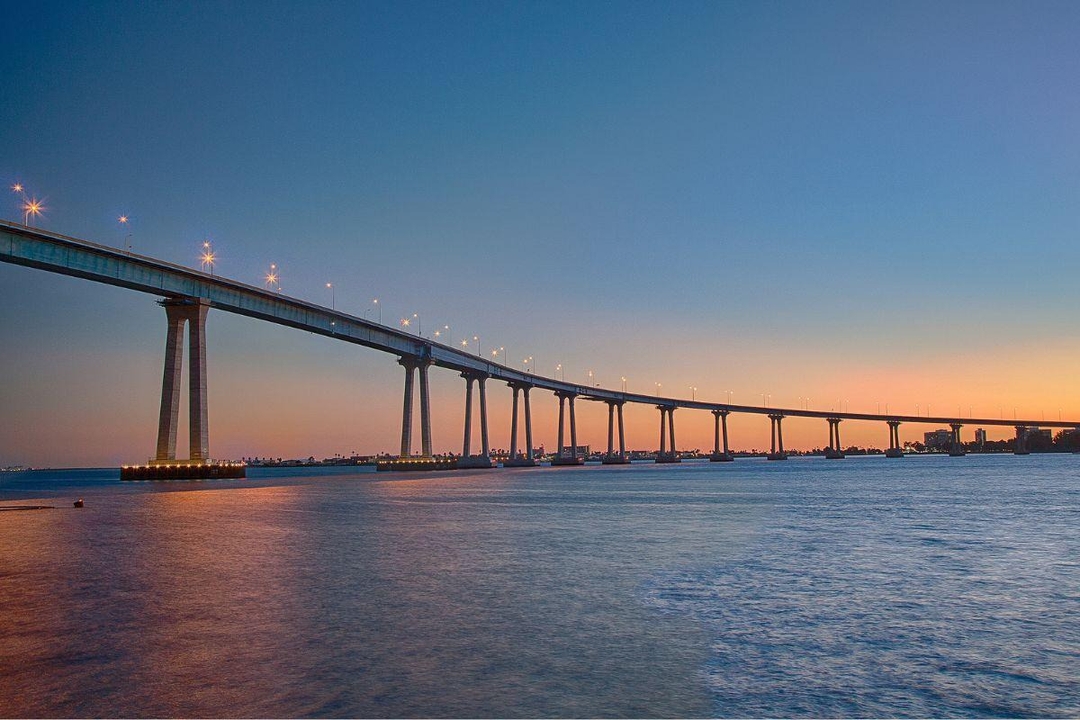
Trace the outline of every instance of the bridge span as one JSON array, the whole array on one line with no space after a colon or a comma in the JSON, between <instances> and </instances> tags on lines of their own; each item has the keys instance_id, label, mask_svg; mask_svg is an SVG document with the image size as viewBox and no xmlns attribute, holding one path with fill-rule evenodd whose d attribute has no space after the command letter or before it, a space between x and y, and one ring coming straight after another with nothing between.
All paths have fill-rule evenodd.
<instances>
[{"instance_id":1,"label":"bridge span","mask_svg":"<svg viewBox=\"0 0 1080 720\"><path fill-rule=\"evenodd\" d=\"M623 422L623 406L627 403L652 405L660 412L659 462L678 462L674 417L675 409L710 411L715 417L715 438L712 461L732 461L726 422L731 414L767 415L771 423L771 459L785 459L781 421L790 416L826 419L830 435L826 457L843 458L839 424L847 419L886 423L889 433L888 457L902 457L898 426L904 423L947 425L952 429L952 455L963 455L959 430L966 424L1015 427L1017 454L1026 454L1025 438L1030 427L1080 428L1080 421L1047 421L822 411L717 403L624 392L561 381L508 367L465 351L333 309L165 261L7 221L0 221L0 261L120 287L157 296L167 315L166 348L155 464L177 464L176 444L185 326L189 337L189 462L209 462L209 445L205 322L209 309L222 310L356 344L394 355L405 371L400 456L403 468L432 458L428 371L433 366L459 373L465 381L465 429L459 466L491 467L486 396L487 381L507 382L513 392L510 458L506 466L534 466L530 391L537 389L553 392L559 401L558 454L555 465L576 465L585 462L578 454L575 405L576 398L608 404L608 442L604 463L628 463ZM414 387L419 382L421 449L418 459L413 453ZM478 396L480 440L479 453L473 453L472 424L474 385ZM524 450L518 447L519 416L524 420Z\"/></svg>"}]
</instances>

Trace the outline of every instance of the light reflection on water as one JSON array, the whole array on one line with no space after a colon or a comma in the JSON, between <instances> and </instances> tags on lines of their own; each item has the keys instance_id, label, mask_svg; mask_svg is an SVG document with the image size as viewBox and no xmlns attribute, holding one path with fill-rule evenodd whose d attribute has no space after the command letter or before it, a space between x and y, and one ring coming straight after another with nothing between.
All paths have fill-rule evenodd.
<instances>
[{"instance_id":1,"label":"light reflection on water","mask_svg":"<svg viewBox=\"0 0 1080 720\"><path fill-rule=\"evenodd\" d=\"M304 469L236 482L127 484L91 474L36 474L0 479L0 505L54 497L58 510L0 513L0 716L899 716L1076 715L1080 710L1080 598L1077 457L1001 457L815 460L505 471L394 477L340 471L316 477ZM87 497L83 510L65 508L74 494Z\"/></svg>"}]
</instances>

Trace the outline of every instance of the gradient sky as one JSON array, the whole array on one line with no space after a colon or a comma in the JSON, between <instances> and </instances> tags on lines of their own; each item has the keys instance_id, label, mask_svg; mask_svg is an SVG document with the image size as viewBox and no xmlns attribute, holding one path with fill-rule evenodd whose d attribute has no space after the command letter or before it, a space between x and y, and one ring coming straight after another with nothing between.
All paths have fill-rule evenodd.
<instances>
[{"instance_id":1,"label":"gradient sky","mask_svg":"<svg viewBox=\"0 0 1080 720\"><path fill-rule=\"evenodd\" d=\"M449 323L454 340L479 335L486 351L502 346L517 364L528 355L545 375L562 362L567 378L616 387L624 374L631 390L697 397L773 406L883 410L984 416L1080 417L1077 211L1080 186L1080 3L961 2L617 3L97 3L7 4L0 33L0 179L46 199L45 228L114 245L124 243L116 216L129 213L134 251L193 266L204 237L216 244L219 274L257 285L275 262L286 294L328 304L333 281L337 307L361 315L379 297L387 324L418 312L425 333ZM4 264L0 266L0 465L113 465L145 459L154 450L166 317L150 296ZM397 449L402 374L393 357L220 312L208 320L211 453L216 457L325 455ZM432 373L435 450L460 450L464 382L446 371ZM679 447L710 447L710 415L677 412ZM768 420L743 416L732 420L733 446L761 448L768 443ZM630 447L656 447L657 412L628 408ZM789 419L784 436L795 448L826 445L826 423ZM509 389L491 387L492 444L509 444ZM541 392L534 403L537 443L554 446L557 401ZM604 407L581 403L581 442L606 443ZM884 424L845 423L844 442L886 445ZM18 197L0 195L0 216L20 218ZM904 426L904 440L932 428Z\"/></svg>"}]
</instances>

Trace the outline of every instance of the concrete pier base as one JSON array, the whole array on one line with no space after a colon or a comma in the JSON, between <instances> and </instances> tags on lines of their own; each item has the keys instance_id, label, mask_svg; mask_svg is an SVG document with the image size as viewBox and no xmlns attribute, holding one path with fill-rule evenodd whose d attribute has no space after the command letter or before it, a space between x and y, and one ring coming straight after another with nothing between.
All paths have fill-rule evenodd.
<instances>
[{"instance_id":1,"label":"concrete pier base","mask_svg":"<svg viewBox=\"0 0 1080 720\"><path fill-rule=\"evenodd\" d=\"M536 467L540 464L536 460L524 458L519 458L515 459L504 460L502 464L504 468L523 467Z\"/></svg>"},{"instance_id":2,"label":"concrete pier base","mask_svg":"<svg viewBox=\"0 0 1080 720\"><path fill-rule=\"evenodd\" d=\"M400 472L411 471L423 471L452 470L457 468L456 459L442 457L438 458L426 457L400 457L396 458L376 460L376 470L380 472L387 471L396 471Z\"/></svg>"},{"instance_id":3,"label":"concrete pier base","mask_svg":"<svg viewBox=\"0 0 1080 720\"><path fill-rule=\"evenodd\" d=\"M657 456L655 460L656 464L672 464L681 462L681 458L675 455L670 453L666 453Z\"/></svg>"},{"instance_id":4,"label":"concrete pier base","mask_svg":"<svg viewBox=\"0 0 1080 720\"><path fill-rule=\"evenodd\" d=\"M788 458L787 454L783 452L777 452L775 453L771 453L766 457L770 461L777 461L789 459Z\"/></svg>"},{"instance_id":5,"label":"concrete pier base","mask_svg":"<svg viewBox=\"0 0 1080 720\"><path fill-rule=\"evenodd\" d=\"M899 448L890 448L885 451L885 457L890 458L900 458L904 455L903 451Z\"/></svg>"},{"instance_id":6,"label":"concrete pier base","mask_svg":"<svg viewBox=\"0 0 1080 720\"><path fill-rule=\"evenodd\" d=\"M825 459L844 459L846 454L835 449L827 448L824 454Z\"/></svg>"},{"instance_id":7,"label":"concrete pier base","mask_svg":"<svg viewBox=\"0 0 1080 720\"><path fill-rule=\"evenodd\" d=\"M711 453L709 457L710 462L731 462L735 460L734 456L729 453Z\"/></svg>"},{"instance_id":8,"label":"concrete pier base","mask_svg":"<svg viewBox=\"0 0 1080 720\"><path fill-rule=\"evenodd\" d=\"M211 479L238 479L246 477L246 466L241 463L225 463L209 461L201 462L175 461L169 462L154 462L141 466L125 466L121 468L120 479L126 481L194 480Z\"/></svg>"},{"instance_id":9,"label":"concrete pier base","mask_svg":"<svg viewBox=\"0 0 1080 720\"><path fill-rule=\"evenodd\" d=\"M456 467L460 469L486 469L496 467L496 463L492 462L491 457L480 455L465 457L459 457L456 462Z\"/></svg>"},{"instance_id":10,"label":"concrete pier base","mask_svg":"<svg viewBox=\"0 0 1080 720\"><path fill-rule=\"evenodd\" d=\"M602 464L607 465L615 465L630 464L630 459L627 457L623 457L617 454L612 455L605 455L602 459Z\"/></svg>"},{"instance_id":11,"label":"concrete pier base","mask_svg":"<svg viewBox=\"0 0 1080 720\"><path fill-rule=\"evenodd\" d=\"M584 458L580 457L556 457L551 460L551 466L577 466L586 464Z\"/></svg>"}]
</instances>

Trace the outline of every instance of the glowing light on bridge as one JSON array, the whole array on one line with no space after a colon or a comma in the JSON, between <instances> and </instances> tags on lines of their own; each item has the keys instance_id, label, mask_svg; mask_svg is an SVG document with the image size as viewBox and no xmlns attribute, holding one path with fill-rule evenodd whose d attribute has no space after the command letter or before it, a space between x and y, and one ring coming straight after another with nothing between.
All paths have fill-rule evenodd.
<instances>
[{"instance_id":1,"label":"glowing light on bridge","mask_svg":"<svg viewBox=\"0 0 1080 720\"><path fill-rule=\"evenodd\" d=\"M268 272L265 277L265 284L268 289L273 289L276 287L280 292L279 275L277 271L276 264L272 263Z\"/></svg>"},{"instance_id":2,"label":"glowing light on bridge","mask_svg":"<svg viewBox=\"0 0 1080 720\"><path fill-rule=\"evenodd\" d=\"M40 217L46 209L42 202L35 198L32 198L25 201L22 208L24 212L24 225L30 225L30 219Z\"/></svg>"},{"instance_id":3,"label":"glowing light on bridge","mask_svg":"<svg viewBox=\"0 0 1080 720\"><path fill-rule=\"evenodd\" d=\"M20 183L16 182L11 188L14 193L19 194L24 194L24 186Z\"/></svg>"},{"instance_id":4,"label":"glowing light on bridge","mask_svg":"<svg viewBox=\"0 0 1080 720\"><path fill-rule=\"evenodd\" d=\"M201 267L204 272L207 271L213 276L214 264L216 260L216 256L212 248L212 243L208 240L203 241L203 250L200 257Z\"/></svg>"},{"instance_id":5,"label":"glowing light on bridge","mask_svg":"<svg viewBox=\"0 0 1080 720\"><path fill-rule=\"evenodd\" d=\"M118 222L122 225L126 225L129 221L129 217L125 215L120 215L118 218Z\"/></svg>"}]
</instances>

